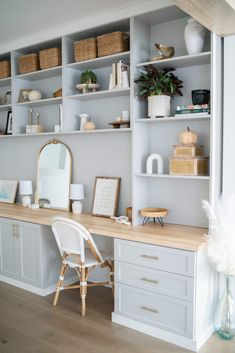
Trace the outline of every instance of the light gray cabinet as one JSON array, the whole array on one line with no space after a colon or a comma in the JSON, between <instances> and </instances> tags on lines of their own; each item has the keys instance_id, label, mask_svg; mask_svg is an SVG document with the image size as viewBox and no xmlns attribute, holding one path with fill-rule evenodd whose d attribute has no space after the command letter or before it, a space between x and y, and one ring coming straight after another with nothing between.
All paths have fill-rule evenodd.
<instances>
[{"instance_id":1,"label":"light gray cabinet","mask_svg":"<svg viewBox=\"0 0 235 353\"><path fill-rule=\"evenodd\" d=\"M114 246L115 274L115 309L111 319L115 322L121 324L194 351L198 350L213 332L212 315L214 310L215 294L213 290L215 281L215 274L208 262L205 247L196 252L188 251L130 241L115 239Z\"/></svg>"},{"instance_id":2,"label":"light gray cabinet","mask_svg":"<svg viewBox=\"0 0 235 353\"><path fill-rule=\"evenodd\" d=\"M0 280L25 289L41 295L47 295L55 290L56 285L59 275L61 263L60 255L53 235L50 227L46 226L2 218L0 218ZM67 282L70 283L77 279L73 272L68 271L66 278Z\"/></svg>"},{"instance_id":3,"label":"light gray cabinet","mask_svg":"<svg viewBox=\"0 0 235 353\"><path fill-rule=\"evenodd\" d=\"M0 271L2 275L40 287L41 286L40 265L40 226L24 222L18 222L10 220L1 219L0 224L0 246L1 262Z\"/></svg>"},{"instance_id":4,"label":"light gray cabinet","mask_svg":"<svg viewBox=\"0 0 235 353\"><path fill-rule=\"evenodd\" d=\"M42 283L41 282L41 276L40 265L41 255L40 232L40 226L28 223L23 222L19 222L16 226L17 232L17 236L16 240L18 241L18 251L20 268L19 269L19 279L24 282L36 286L41 287Z\"/></svg>"},{"instance_id":5,"label":"light gray cabinet","mask_svg":"<svg viewBox=\"0 0 235 353\"><path fill-rule=\"evenodd\" d=\"M16 238L16 223L10 220L5 220L1 219L0 226L0 270L1 274L5 275L5 276L17 279L19 278L18 264L19 264L18 248Z\"/></svg>"}]
</instances>

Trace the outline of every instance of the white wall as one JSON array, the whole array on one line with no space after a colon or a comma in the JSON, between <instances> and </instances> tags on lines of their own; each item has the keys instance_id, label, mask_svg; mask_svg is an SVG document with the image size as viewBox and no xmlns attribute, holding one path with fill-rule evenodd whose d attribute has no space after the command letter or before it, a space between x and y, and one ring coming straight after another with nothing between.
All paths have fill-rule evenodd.
<instances>
[{"instance_id":1,"label":"white wall","mask_svg":"<svg viewBox=\"0 0 235 353\"><path fill-rule=\"evenodd\" d=\"M121 176L121 187L119 209L120 214L125 213L125 208L131 205L131 139L128 132L120 132L122 133L101 134L68 135L57 138L68 145L71 150L73 161L72 181L75 183L83 183L85 188L84 212L91 212L95 176ZM33 180L34 188L36 180L36 168L37 154L43 144L51 139L47 136L33 136L31 137L17 137L6 139L0 139L0 179Z\"/></svg>"},{"instance_id":2,"label":"white wall","mask_svg":"<svg viewBox=\"0 0 235 353\"><path fill-rule=\"evenodd\" d=\"M224 116L223 147L223 192L226 196L232 193L235 193L235 162L234 158L235 152L235 139L234 135L235 127L235 69L234 61L235 53L235 35L224 38Z\"/></svg>"},{"instance_id":3,"label":"white wall","mask_svg":"<svg viewBox=\"0 0 235 353\"><path fill-rule=\"evenodd\" d=\"M113 0L88 0L84 1L80 0L23 0L19 1L13 0L9 0L1 3L0 40L0 54L6 52L33 44L49 40L64 35L118 20L156 9L169 6L173 4L171 0L121 0L117 1Z\"/></svg>"}]
</instances>

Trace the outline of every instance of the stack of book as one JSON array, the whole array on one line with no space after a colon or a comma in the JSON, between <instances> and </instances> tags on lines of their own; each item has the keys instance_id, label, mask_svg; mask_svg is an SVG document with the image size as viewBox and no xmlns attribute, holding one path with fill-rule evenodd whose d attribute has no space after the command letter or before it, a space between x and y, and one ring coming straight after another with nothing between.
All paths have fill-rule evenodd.
<instances>
[{"instance_id":1,"label":"stack of book","mask_svg":"<svg viewBox=\"0 0 235 353\"><path fill-rule=\"evenodd\" d=\"M113 89L118 88L118 89L125 88L129 88L129 80L128 75L129 67L129 63L127 63L122 60L121 60L117 63L113 63L112 66L112 72L110 75L109 89Z\"/></svg>"},{"instance_id":2,"label":"stack of book","mask_svg":"<svg viewBox=\"0 0 235 353\"><path fill-rule=\"evenodd\" d=\"M206 115L210 114L210 108L208 104L204 104L202 105L183 105L177 106L177 108L175 112L175 116L180 117L178 116L185 117L193 116L195 117L203 115L203 116Z\"/></svg>"}]
</instances>

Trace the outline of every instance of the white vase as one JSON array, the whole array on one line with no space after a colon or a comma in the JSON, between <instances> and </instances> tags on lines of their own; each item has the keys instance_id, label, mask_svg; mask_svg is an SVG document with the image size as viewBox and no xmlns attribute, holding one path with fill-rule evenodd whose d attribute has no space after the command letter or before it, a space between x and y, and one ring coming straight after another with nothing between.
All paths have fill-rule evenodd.
<instances>
[{"instance_id":1,"label":"white vase","mask_svg":"<svg viewBox=\"0 0 235 353\"><path fill-rule=\"evenodd\" d=\"M157 95L153 96L149 96L148 99L148 117L152 118L159 117L170 116L170 98L172 97L165 95Z\"/></svg>"},{"instance_id":2,"label":"white vase","mask_svg":"<svg viewBox=\"0 0 235 353\"><path fill-rule=\"evenodd\" d=\"M72 206L72 210L74 214L81 214L82 212L82 208L83 204L82 206L82 201L73 201Z\"/></svg>"},{"instance_id":3,"label":"white vase","mask_svg":"<svg viewBox=\"0 0 235 353\"><path fill-rule=\"evenodd\" d=\"M206 29L199 23L195 20L193 19L189 19L187 24L185 28L184 35L186 47L189 55L193 55L201 52L203 48L204 42L205 41Z\"/></svg>"}]
</instances>

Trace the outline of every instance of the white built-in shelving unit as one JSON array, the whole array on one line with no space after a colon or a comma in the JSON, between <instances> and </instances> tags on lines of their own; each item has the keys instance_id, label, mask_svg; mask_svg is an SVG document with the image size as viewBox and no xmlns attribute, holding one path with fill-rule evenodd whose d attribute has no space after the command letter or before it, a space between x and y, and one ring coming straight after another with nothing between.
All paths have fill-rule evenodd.
<instances>
[{"instance_id":1,"label":"white built-in shelving unit","mask_svg":"<svg viewBox=\"0 0 235 353\"><path fill-rule=\"evenodd\" d=\"M220 191L220 147L221 102L220 94L221 84L221 40L208 32L203 52L195 55L188 55L184 40L184 29L189 17L175 6L171 6L147 13L61 37L54 40L19 49L0 56L1 60L7 58L11 60L11 78L0 80L0 95L7 91L12 90L12 102L0 107L0 130L6 125L6 115L8 110L12 110L13 118L13 135L0 138L51 136L59 137L64 135L93 136L93 148L100 148L96 143L98 134L117 134L121 145L124 134L129 133L128 137L132 144L130 172L132 188L132 200L126 207L133 206L133 224L142 222L138 211L144 207L166 207L169 211L168 222L196 226L206 226L207 222L201 210L201 199L213 200ZM183 97L173 97L171 103L172 117L153 119L147 118L147 103L138 99L136 86L134 81L144 67L151 64L159 68L174 67L176 75L184 81ZM173 152L172 145L179 143L179 133L188 126L199 134L199 144L204 145L205 155L211 158L208 176L177 176L169 175L169 158ZM130 51L75 63L72 50L74 41L96 36L118 30L124 31L130 34ZM18 71L18 59L20 55L39 51L54 46L60 47L62 51L62 66L21 75ZM191 102L191 91L198 88L211 89L211 114L192 117L173 116L178 104L187 104ZM109 90L109 76L112 70L112 64L124 59L130 63L130 88ZM94 70L101 88L96 92L81 94L76 88L76 84L80 83L80 75L85 70ZM146 159L150 153L158 153L162 155L164 164L164 175L146 175ZM45 133L30 135L25 134L29 108L40 113L41 123L45 128ZM175 47L175 57L160 61L152 61L152 57L157 56L153 45L156 41ZM41 90L43 97L40 101L18 103L19 89L31 89ZM122 110L130 110L131 128L113 129L109 124L118 116ZM96 125L96 130L80 132L78 113L89 113ZM54 125L58 124L60 103L63 107L63 130L59 133L54 133ZM53 92L62 87L63 97L52 98Z\"/></svg>"}]
</instances>

